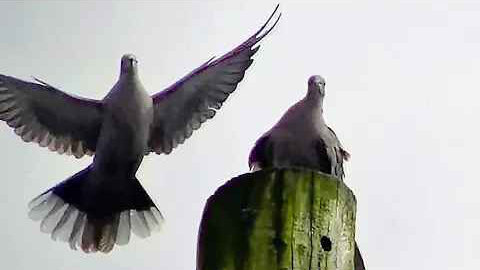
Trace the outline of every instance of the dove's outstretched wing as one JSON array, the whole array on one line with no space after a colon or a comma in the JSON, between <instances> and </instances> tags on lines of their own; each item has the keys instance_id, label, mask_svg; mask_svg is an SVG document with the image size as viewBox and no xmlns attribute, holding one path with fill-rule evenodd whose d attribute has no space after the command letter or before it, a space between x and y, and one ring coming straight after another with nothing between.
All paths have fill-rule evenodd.
<instances>
[{"instance_id":1,"label":"dove's outstretched wing","mask_svg":"<svg viewBox=\"0 0 480 270\"><path fill-rule=\"evenodd\" d=\"M26 82L9 76L0 75L0 120L6 121L25 142L36 142L41 146L60 153L72 154L77 158L94 153L97 140L102 120L102 102L72 96L38 80L39 83Z\"/></svg>"},{"instance_id":2,"label":"dove's outstretched wing","mask_svg":"<svg viewBox=\"0 0 480 270\"><path fill-rule=\"evenodd\" d=\"M251 48L256 44L272 30L280 18L280 14L272 26L264 32L265 28L277 11L278 6L261 29L243 43L216 60L211 59L163 91L153 96L154 108L154 121L149 143L150 151L159 154L164 153L169 154L177 145L182 143L191 136L192 132L200 127L202 123L214 116L216 111L221 108L222 104L236 88L238 83L243 79L245 72L252 62L252 57L259 47Z\"/></svg>"}]
</instances>

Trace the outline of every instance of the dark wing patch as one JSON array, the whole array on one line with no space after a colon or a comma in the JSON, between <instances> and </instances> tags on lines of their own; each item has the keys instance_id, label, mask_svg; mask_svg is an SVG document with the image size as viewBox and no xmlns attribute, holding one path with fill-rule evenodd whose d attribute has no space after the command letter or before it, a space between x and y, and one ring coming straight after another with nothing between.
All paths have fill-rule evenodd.
<instances>
[{"instance_id":1,"label":"dark wing patch","mask_svg":"<svg viewBox=\"0 0 480 270\"><path fill-rule=\"evenodd\" d=\"M344 173L343 162L348 160L350 158L350 154L344 149L341 143L335 133L331 128L327 126L328 130L330 131L330 135L334 138L335 142L331 147L334 154L334 164L332 164L333 171L332 174L337 177L341 179L345 178L344 177Z\"/></svg>"},{"instance_id":2,"label":"dark wing patch","mask_svg":"<svg viewBox=\"0 0 480 270\"><path fill-rule=\"evenodd\" d=\"M273 146L269 135L264 135L258 139L255 144L249 155L248 165L250 169L259 169L271 167L274 165L272 164L273 158Z\"/></svg>"},{"instance_id":3,"label":"dark wing patch","mask_svg":"<svg viewBox=\"0 0 480 270\"><path fill-rule=\"evenodd\" d=\"M343 160L347 161L349 160L351 156L349 152L344 149L343 146L337 136L335 132L328 126L327 127L331 133L334 137L337 143L341 156Z\"/></svg>"},{"instance_id":4,"label":"dark wing patch","mask_svg":"<svg viewBox=\"0 0 480 270\"><path fill-rule=\"evenodd\" d=\"M344 177L343 158L342 152L341 152L339 147L335 147L333 148L335 155L335 162L333 167L334 173L331 173L335 176L341 179L345 178Z\"/></svg>"}]
</instances>

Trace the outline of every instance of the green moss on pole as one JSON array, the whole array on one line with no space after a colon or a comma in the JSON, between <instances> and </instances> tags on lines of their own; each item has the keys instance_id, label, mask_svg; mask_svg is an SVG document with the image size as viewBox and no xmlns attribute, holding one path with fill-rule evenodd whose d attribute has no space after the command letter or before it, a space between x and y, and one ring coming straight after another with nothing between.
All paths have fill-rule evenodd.
<instances>
[{"instance_id":1,"label":"green moss on pole","mask_svg":"<svg viewBox=\"0 0 480 270\"><path fill-rule=\"evenodd\" d=\"M289 269L348 270L354 269L354 240L356 201L352 192L343 182L329 175L305 170L292 170L274 169L245 174L231 180L221 187L209 198L203 214L199 235L197 257L197 270L285 270Z\"/></svg>"}]
</instances>

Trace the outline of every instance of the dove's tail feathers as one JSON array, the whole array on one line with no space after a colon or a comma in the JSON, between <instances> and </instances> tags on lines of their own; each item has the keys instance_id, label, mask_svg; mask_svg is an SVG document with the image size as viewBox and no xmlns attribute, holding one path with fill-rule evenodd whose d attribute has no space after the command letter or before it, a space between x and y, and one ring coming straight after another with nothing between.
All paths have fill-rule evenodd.
<instances>
[{"instance_id":1,"label":"dove's tail feathers","mask_svg":"<svg viewBox=\"0 0 480 270\"><path fill-rule=\"evenodd\" d=\"M108 187L108 190L103 188L101 184L94 186L87 186L90 166L70 178L54 187L32 200L29 204L29 217L34 220L41 221L40 231L50 234L52 239L68 242L73 250L80 248L87 253L100 251L106 253L110 252L115 244L124 245L129 242L131 232L141 238L149 237L152 232L159 230L163 222L163 217L137 179L127 181L128 187L122 188Z\"/></svg>"}]
</instances>

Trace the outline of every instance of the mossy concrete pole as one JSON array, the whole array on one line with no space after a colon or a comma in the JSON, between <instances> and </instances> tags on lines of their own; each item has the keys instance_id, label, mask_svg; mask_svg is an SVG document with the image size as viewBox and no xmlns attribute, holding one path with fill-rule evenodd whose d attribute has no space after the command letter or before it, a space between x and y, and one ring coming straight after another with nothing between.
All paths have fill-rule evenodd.
<instances>
[{"instance_id":1,"label":"mossy concrete pole","mask_svg":"<svg viewBox=\"0 0 480 270\"><path fill-rule=\"evenodd\" d=\"M308 269L325 270L354 270L354 240L356 205L354 194L343 182L329 175L305 170L292 170L274 169L245 174L231 180L221 187L209 198L203 214L199 234L197 256L197 270L304 270Z\"/></svg>"}]
</instances>

